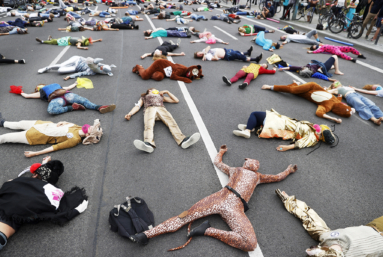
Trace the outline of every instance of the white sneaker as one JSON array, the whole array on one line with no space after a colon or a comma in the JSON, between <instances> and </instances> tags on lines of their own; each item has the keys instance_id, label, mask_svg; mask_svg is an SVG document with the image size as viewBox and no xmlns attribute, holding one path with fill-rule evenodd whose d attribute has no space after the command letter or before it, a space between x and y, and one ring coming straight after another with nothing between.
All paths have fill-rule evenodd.
<instances>
[{"instance_id":1,"label":"white sneaker","mask_svg":"<svg viewBox=\"0 0 383 257\"><path fill-rule=\"evenodd\" d=\"M197 131L197 133L195 133L191 136L186 138L185 139L183 143L181 145L182 148L185 149L189 147L199 141L200 137L200 135Z\"/></svg>"},{"instance_id":2,"label":"white sneaker","mask_svg":"<svg viewBox=\"0 0 383 257\"><path fill-rule=\"evenodd\" d=\"M41 69L40 70L39 68L38 73L42 74L40 73L44 73L48 71L50 69L47 67Z\"/></svg>"},{"instance_id":3,"label":"white sneaker","mask_svg":"<svg viewBox=\"0 0 383 257\"><path fill-rule=\"evenodd\" d=\"M151 145L147 144L144 144L146 143L140 140L134 140L134 146L139 150L144 151L148 153L152 153L154 150L154 149Z\"/></svg>"},{"instance_id":4,"label":"white sneaker","mask_svg":"<svg viewBox=\"0 0 383 257\"><path fill-rule=\"evenodd\" d=\"M247 126L248 125L243 124L239 124L238 126L238 130L239 129L243 131L246 130Z\"/></svg>"},{"instance_id":5,"label":"white sneaker","mask_svg":"<svg viewBox=\"0 0 383 257\"><path fill-rule=\"evenodd\" d=\"M234 135L246 138L250 138L251 135L249 131L245 130L246 131L234 130L233 133Z\"/></svg>"}]
</instances>

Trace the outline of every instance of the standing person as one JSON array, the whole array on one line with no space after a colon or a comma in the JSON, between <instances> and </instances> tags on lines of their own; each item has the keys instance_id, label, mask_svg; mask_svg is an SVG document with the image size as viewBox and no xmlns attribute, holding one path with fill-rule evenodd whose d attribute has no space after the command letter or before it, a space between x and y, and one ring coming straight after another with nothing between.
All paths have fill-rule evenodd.
<instances>
[{"instance_id":1,"label":"standing person","mask_svg":"<svg viewBox=\"0 0 383 257\"><path fill-rule=\"evenodd\" d=\"M229 80L226 76L223 76L223 81L229 86L236 82L241 78L246 77L245 82L240 85L239 86L240 90L245 88L250 84L251 80L253 80L259 76L257 75L264 74L275 74L276 70L276 68L271 69L273 70L268 70L267 67L268 67L267 63L261 64L262 65L252 63L248 66L244 66L241 70L237 72L235 76Z\"/></svg>"},{"instance_id":2,"label":"standing person","mask_svg":"<svg viewBox=\"0 0 383 257\"><path fill-rule=\"evenodd\" d=\"M370 22L370 26L365 37L367 41L368 39L368 37L371 32L372 28L374 27L373 24L374 20L376 20L379 12L382 7L383 3L383 0L373 0L373 2L371 4L368 14L365 19L363 23L363 30Z\"/></svg>"},{"instance_id":3,"label":"standing person","mask_svg":"<svg viewBox=\"0 0 383 257\"><path fill-rule=\"evenodd\" d=\"M12 179L4 183L0 189L0 250L6 246L8 239L12 236L25 224L34 224L42 221L49 220L59 225L63 225L85 211L88 205L88 198L84 188L74 187L69 191L64 193L60 188L55 186L64 171L64 166L61 161L53 160L49 156L44 158L42 164L38 163L33 164L20 174L18 178ZM32 172L32 177L19 177L25 172ZM39 238L39 240L44 240L48 241L52 238Z\"/></svg>"},{"instance_id":4,"label":"standing person","mask_svg":"<svg viewBox=\"0 0 383 257\"><path fill-rule=\"evenodd\" d=\"M19 60L10 59L6 59L6 57L1 54L0 55L0 63L11 63L9 64L16 63L23 64L27 63L25 61L25 59Z\"/></svg>"},{"instance_id":5,"label":"standing person","mask_svg":"<svg viewBox=\"0 0 383 257\"><path fill-rule=\"evenodd\" d=\"M202 59L204 61L209 61L228 60L226 61L241 60L247 62L254 61L258 63L262 58L262 54L255 58L250 57L253 49L251 46L246 52L242 52L231 49L221 48L211 48L209 45L208 47L201 51L197 52L194 54L194 58Z\"/></svg>"},{"instance_id":6,"label":"standing person","mask_svg":"<svg viewBox=\"0 0 383 257\"><path fill-rule=\"evenodd\" d=\"M191 136L187 137L182 133L173 117L165 108L164 103L178 103L180 100L167 90L160 92L152 87L146 91L148 92L142 94L138 102L126 116L125 114L125 119L129 121L133 115L137 113L143 105L144 107L144 120L145 126L144 137L144 141L139 140L135 140L134 144L137 149L150 153L152 153L156 147L154 140L154 131L153 131L156 120L161 120L169 129L176 143L184 149L188 148L200 140L200 133L195 133ZM166 94L169 96L164 96Z\"/></svg>"},{"instance_id":7,"label":"standing person","mask_svg":"<svg viewBox=\"0 0 383 257\"><path fill-rule=\"evenodd\" d=\"M153 57L153 60L162 59L166 59L168 55L169 56L185 56L185 54L184 52L180 53L173 53L173 51L177 49L179 47L181 40L182 39L178 39L176 44L172 41L165 41L159 46L155 48L154 52L150 53L147 53L141 56L141 59L151 56Z\"/></svg>"},{"instance_id":8,"label":"standing person","mask_svg":"<svg viewBox=\"0 0 383 257\"><path fill-rule=\"evenodd\" d=\"M289 1L291 0L283 0L283 8L282 17L281 15L280 20L285 20L286 18L287 13L289 8L288 9L289 5ZM288 18L289 16L288 21L290 17L290 16L288 13Z\"/></svg>"},{"instance_id":9,"label":"standing person","mask_svg":"<svg viewBox=\"0 0 383 257\"><path fill-rule=\"evenodd\" d=\"M382 25L383 15L383 4L382 6L379 13L378 12L376 24L377 30L374 35L372 39L371 40L371 41L375 42L380 32L380 30Z\"/></svg>"},{"instance_id":10,"label":"standing person","mask_svg":"<svg viewBox=\"0 0 383 257\"><path fill-rule=\"evenodd\" d=\"M73 147L81 143L85 145L91 144L99 142L103 133L98 119L95 120L93 126L86 124L81 127L73 123L65 122L54 123L49 121L33 120L24 120L17 122L5 121L0 112L0 127L16 130L22 130L22 132L9 133L0 135L0 144L9 143L16 143L32 145L37 145L54 144L54 145L43 150L34 152L32 151L25 151L24 154L27 157L31 157Z\"/></svg>"},{"instance_id":11,"label":"standing person","mask_svg":"<svg viewBox=\"0 0 383 257\"><path fill-rule=\"evenodd\" d=\"M355 92L354 88L350 87L343 86L339 81L334 82L327 91L327 92L343 97L350 106L355 108L361 118L365 120L370 120L377 125L380 126L383 119L383 113L377 105L373 102L367 98Z\"/></svg>"},{"instance_id":12,"label":"standing person","mask_svg":"<svg viewBox=\"0 0 383 257\"><path fill-rule=\"evenodd\" d=\"M73 89L77 85L77 81L75 83L67 87L61 87L59 84L41 85L42 87L37 86L34 93L29 94L22 92L17 93L12 91L12 85L11 88L11 92L22 96L27 99L39 99L46 102L49 102L47 110L49 114L56 115L78 110L85 110L87 109L96 110L103 114L112 111L116 108L116 104L106 105L97 105L91 102L87 99L76 94L70 92L69 90Z\"/></svg>"},{"instance_id":13,"label":"standing person","mask_svg":"<svg viewBox=\"0 0 383 257\"><path fill-rule=\"evenodd\" d=\"M314 240L319 241L319 245L310 247L306 249L307 256L313 256L317 257L322 256L330 257L357 256L365 257L370 256L381 256L383 249L383 216L372 221L366 225L349 227L341 229L331 230L320 216L304 202L297 199L294 195L290 196L278 189L277 188L276 193L282 201L287 211L302 221L302 224L304 228Z\"/></svg>"},{"instance_id":14,"label":"standing person","mask_svg":"<svg viewBox=\"0 0 383 257\"><path fill-rule=\"evenodd\" d=\"M346 28L348 28L349 27L350 23L354 16L354 14L356 11L356 9L357 5L355 4L356 0L352 0L348 6L348 11L346 17L350 20L347 20L347 23Z\"/></svg>"}]
</instances>

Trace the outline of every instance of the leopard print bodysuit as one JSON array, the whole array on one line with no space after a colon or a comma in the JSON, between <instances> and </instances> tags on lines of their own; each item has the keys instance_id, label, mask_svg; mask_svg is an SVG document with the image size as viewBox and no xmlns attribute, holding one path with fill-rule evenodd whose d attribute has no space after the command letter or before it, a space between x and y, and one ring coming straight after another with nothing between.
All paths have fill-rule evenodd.
<instances>
[{"instance_id":1,"label":"leopard print bodysuit","mask_svg":"<svg viewBox=\"0 0 383 257\"><path fill-rule=\"evenodd\" d=\"M155 227L144 232L148 239L159 235L179 230L183 226L196 220L210 215L217 214L228 224L232 231L225 231L210 227L205 231L204 236L209 236L217 239L233 247L246 251L253 251L257 246L257 239L251 223L244 212L244 206L240 199L232 192L228 189L224 187L219 191L201 200L195 204L188 210L179 215L169 219ZM242 167L230 167L222 162L222 156L227 150L226 145L222 145L215 159L214 163L220 170L229 176L229 181L228 185L240 194L243 199L247 202L249 201L257 184L278 182L286 178L289 174L294 173L297 169L297 165L291 165L284 171L276 175L265 175L257 172L259 165L259 161L251 159L247 159ZM187 245L185 245L171 250L181 249Z\"/></svg>"}]
</instances>

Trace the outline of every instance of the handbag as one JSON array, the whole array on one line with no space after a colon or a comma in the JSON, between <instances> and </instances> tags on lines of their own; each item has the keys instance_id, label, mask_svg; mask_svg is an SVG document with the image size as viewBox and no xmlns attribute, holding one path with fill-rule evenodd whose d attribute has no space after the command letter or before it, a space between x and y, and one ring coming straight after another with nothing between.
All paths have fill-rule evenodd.
<instances>
[{"instance_id":1,"label":"handbag","mask_svg":"<svg viewBox=\"0 0 383 257\"><path fill-rule=\"evenodd\" d=\"M132 236L136 234L153 228L154 224L154 218L153 214L149 209L145 201L139 197L135 197L127 196L125 202L121 204L117 205L110 211L109 216L109 220L110 228L113 232L117 232L120 236L128 238L134 242Z\"/></svg>"}]
</instances>

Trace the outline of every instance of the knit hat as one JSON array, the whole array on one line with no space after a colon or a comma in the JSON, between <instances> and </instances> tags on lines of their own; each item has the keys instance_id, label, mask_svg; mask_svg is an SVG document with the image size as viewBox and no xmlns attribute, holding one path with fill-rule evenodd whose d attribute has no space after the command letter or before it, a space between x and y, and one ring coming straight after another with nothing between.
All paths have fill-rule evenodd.
<instances>
[{"instance_id":1,"label":"knit hat","mask_svg":"<svg viewBox=\"0 0 383 257\"><path fill-rule=\"evenodd\" d=\"M322 141L328 144L334 144L336 140L334 135L330 129L327 125L320 125L320 126L322 133Z\"/></svg>"}]
</instances>

